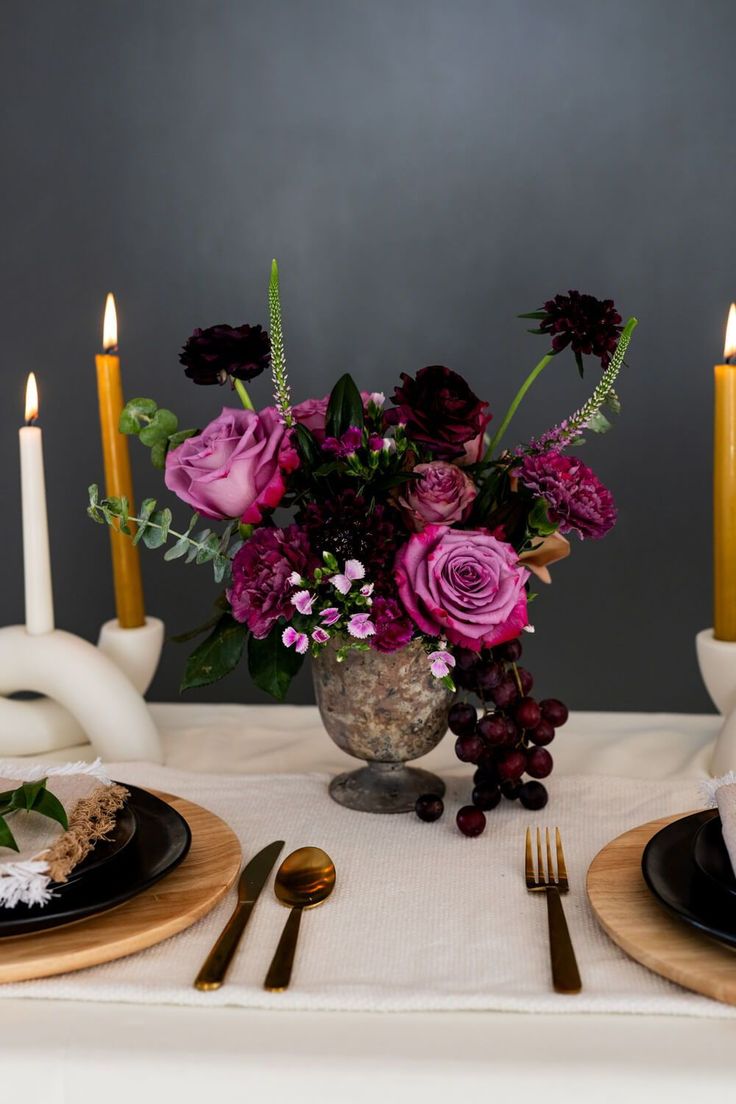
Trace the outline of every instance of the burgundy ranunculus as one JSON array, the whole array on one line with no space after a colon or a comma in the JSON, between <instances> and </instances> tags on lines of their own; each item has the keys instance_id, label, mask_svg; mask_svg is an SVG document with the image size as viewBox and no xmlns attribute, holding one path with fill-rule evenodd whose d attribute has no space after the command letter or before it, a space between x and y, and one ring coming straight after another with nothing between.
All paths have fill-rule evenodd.
<instances>
[{"instance_id":1,"label":"burgundy ranunculus","mask_svg":"<svg viewBox=\"0 0 736 1104\"><path fill-rule=\"evenodd\" d=\"M278 619L290 620L294 613L294 607L290 599L295 590L289 579L294 570L303 576L309 574L313 561L307 536L300 526L293 524L284 529L265 526L256 529L235 555L232 566L232 580L227 592L233 616L237 621L245 623L257 639L265 638Z\"/></svg>"},{"instance_id":2,"label":"burgundy ranunculus","mask_svg":"<svg viewBox=\"0 0 736 1104\"><path fill-rule=\"evenodd\" d=\"M580 459L552 450L541 454L524 456L512 473L530 492L546 501L550 518L563 534L576 533L582 539L601 539L614 525L618 514L611 491L604 486L592 470Z\"/></svg>"},{"instance_id":3,"label":"burgundy ranunculus","mask_svg":"<svg viewBox=\"0 0 736 1104\"><path fill-rule=\"evenodd\" d=\"M500 541L484 530L462 530L432 525L411 538L399 551L396 562L396 580L401 601L412 619L422 632L435 637L445 636L450 643L478 652L514 638L528 622L525 584L530 572L519 564L517 554L512 546Z\"/></svg>"},{"instance_id":4,"label":"burgundy ranunculus","mask_svg":"<svg viewBox=\"0 0 736 1104\"><path fill-rule=\"evenodd\" d=\"M399 650L411 641L413 634L413 626L401 605L395 599L378 596L373 600L370 612L371 620L375 627L375 635L370 638L370 645L373 649L382 653L389 653Z\"/></svg>"},{"instance_id":5,"label":"burgundy ranunculus","mask_svg":"<svg viewBox=\"0 0 736 1104\"><path fill-rule=\"evenodd\" d=\"M405 484L397 499L408 527L418 532L429 524L453 524L466 518L477 495L477 488L468 475L455 465L444 461L435 461L415 466L412 473L415 478Z\"/></svg>"},{"instance_id":6,"label":"burgundy ranunculus","mask_svg":"<svg viewBox=\"0 0 736 1104\"><path fill-rule=\"evenodd\" d=\"M299 466L299 457L276 409L270 406L259 412L226 407L201 433L187 439L166 455L165 485L182 500L207 517L216 519L237 518L246 523L259 524L265 510L276 508L286 490L285 476Z\"/></svg>"},{"instance_id":7,"label":"burgundy ranunculus","mask_svg":"<svg viewBox=\"0 0 736 1104\"><path fill-rule=\"evenodd\" d=\"M251 326L246 324L234 328L223 323L204 329L196 328L184 346L179 359L185 367L185 374L196 383L204 385L224 384L229 377L250 381L271 366L271 349L269 336L260 325Z\"/></svg>"},{"instance_id":8,"label":"burgundy ranunculus","mask_svg":"<svg viewBox=\"0 0 736 1104\"><path fill-rule=\"evenodd\" d=\"M428 450L435 458L447 460L466 456L468 443L473 442L473 452L477 451L475 445L482 437L491 416L485 412L488 403L480 400L461 376L444 366L435 365L422 368L414 378L405 373L401 375L402 385L396 388L392 399L396 408L385 413L388 424L404 423L409 439Z\"/></svg>"}]
</instances>

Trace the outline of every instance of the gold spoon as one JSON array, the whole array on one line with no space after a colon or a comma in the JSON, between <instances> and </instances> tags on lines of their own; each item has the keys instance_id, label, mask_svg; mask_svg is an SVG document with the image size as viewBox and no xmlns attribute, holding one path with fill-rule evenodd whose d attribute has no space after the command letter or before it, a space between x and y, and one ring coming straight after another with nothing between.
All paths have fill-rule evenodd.
<instances>
[{"instance_id":1,"label":"gold spoon","mask_svg":"<svg viewBox=\"0 0 736 1104\"><path fill-rule=\"evenodd\" d=\"M302 911L319 905L329 896L335 886L336 874L334 863L322 849L314 847L303 847L288 855L281 865L275 879L275 893L281 903L292 910L287 920L264 983L264 988L271 991L282 991L288 987L292 970Z\"/></svg>"}]
</instances>

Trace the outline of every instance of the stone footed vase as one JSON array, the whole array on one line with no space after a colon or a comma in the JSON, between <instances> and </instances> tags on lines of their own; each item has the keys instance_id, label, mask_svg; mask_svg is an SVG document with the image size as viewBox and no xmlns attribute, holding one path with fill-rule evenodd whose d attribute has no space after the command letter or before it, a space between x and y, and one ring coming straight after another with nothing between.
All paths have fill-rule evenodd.
<instances>
[{"instance_id":1,"label":"stone footed vase","mask_svg":"<svg viewBox=\"0 0 736 1104\"><path fill-rule=\"evenodd\" d=\"M421 641L414 641L393 654L382 654L376 651L349 651L342 663L337 660L339 642L330 641L313 661L313 676L317 703L327 732L340 748L354 757L367 761L368 766L334 777L329 788L332 799L349 808L373 813L399 813L413 810L417 797L428 792L442 796L445 788L442 780L428 771L407 767L406 762L424 756L437 745L447 731L447 717L453 695L430 671L426 650Z\"/></svg>"}]
</instances>

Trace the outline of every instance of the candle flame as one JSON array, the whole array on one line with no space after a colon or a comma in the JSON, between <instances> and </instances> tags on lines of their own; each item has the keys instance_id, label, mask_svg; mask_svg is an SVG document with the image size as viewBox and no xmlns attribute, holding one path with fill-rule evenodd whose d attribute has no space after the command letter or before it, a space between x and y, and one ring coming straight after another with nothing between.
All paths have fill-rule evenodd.
<instances>
[{"instance_id":1,"label":"candle flame","mask_svg":"<svg viewBox=\"0 0 736 1104\"><path fill-rule=\"evenodd\" d=\"M37 420L39 409L38 396L38 392L35 374L31 372L28 377L26 388L25 403L25 420L28 425Z\"/></svg>"},{"instance_id":2,"label":"candle flame","mask_svg":"<svg viewBox=\"0 0 736 1104\"><path fill-rule=\"evenodd\" d=\"M726 332L724 351L724 359L728 362L732 357L736 356L736 304L732 303L729 311Z\"/></svg>"},{"instance_id":3,"label":"candle flame","mask_svg":"<svg viewBox=\"0 0 736 1104\"><path fill-rule=\"evenodd\" d=\"M118 343L117 324L117 317L114 297L112 293L108 293L106 299L103 326L103 348L106 353L116 348Z\"/></svg>"}]
</instances>

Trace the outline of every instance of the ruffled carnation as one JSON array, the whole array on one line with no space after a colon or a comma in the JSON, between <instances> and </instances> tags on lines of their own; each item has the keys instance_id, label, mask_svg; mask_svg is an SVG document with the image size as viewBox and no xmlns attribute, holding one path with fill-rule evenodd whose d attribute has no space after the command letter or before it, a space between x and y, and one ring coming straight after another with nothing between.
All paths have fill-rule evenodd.
<instances>
[{"instance_id":1,"label":"ruffled carnation","mask_svg":"<svg viewBox=\"0 0 736 1104\"><path fill-rule=\"evenodd\" d=\"M577 533L581 539L600 539L614 526L618 513L611 493L588 466L577 458L553 450L541 454L525 456L512 472L523 486L536 497L542 498L547 502L550 519L558 525L561 533Z\"/></svg>"},{"instance_id":2,"label":"ruffled carnation","mask_svg":"<svg viewBox=\"0 0 736 1104\"><path fill-rule=\"evenodd\" d=\"M258 640L266 637L278 618L290 621L296 609L290 600L295 591L290 577L294 571L303 577L310 573L314 565L306 533L300 526L293 524L284 529L265 526L257 529L235 554L232 566L232 580L226 594L236 621L244 622Z\"/></svg>"},{"instance_id":3,"label":"ruffled carnation","mask_svg":"<svg viewBox=\"0 0 736 1104\"><path fill-rule=\"evenodd\" d=\"M413 626L399 602L391 598L377 596L373 601L371 609L371 619L375 627L375 634L370 642L373 649L382 653L391 653L400 649L411 641L413 633Z\"/></svg>"}]
</instances>

